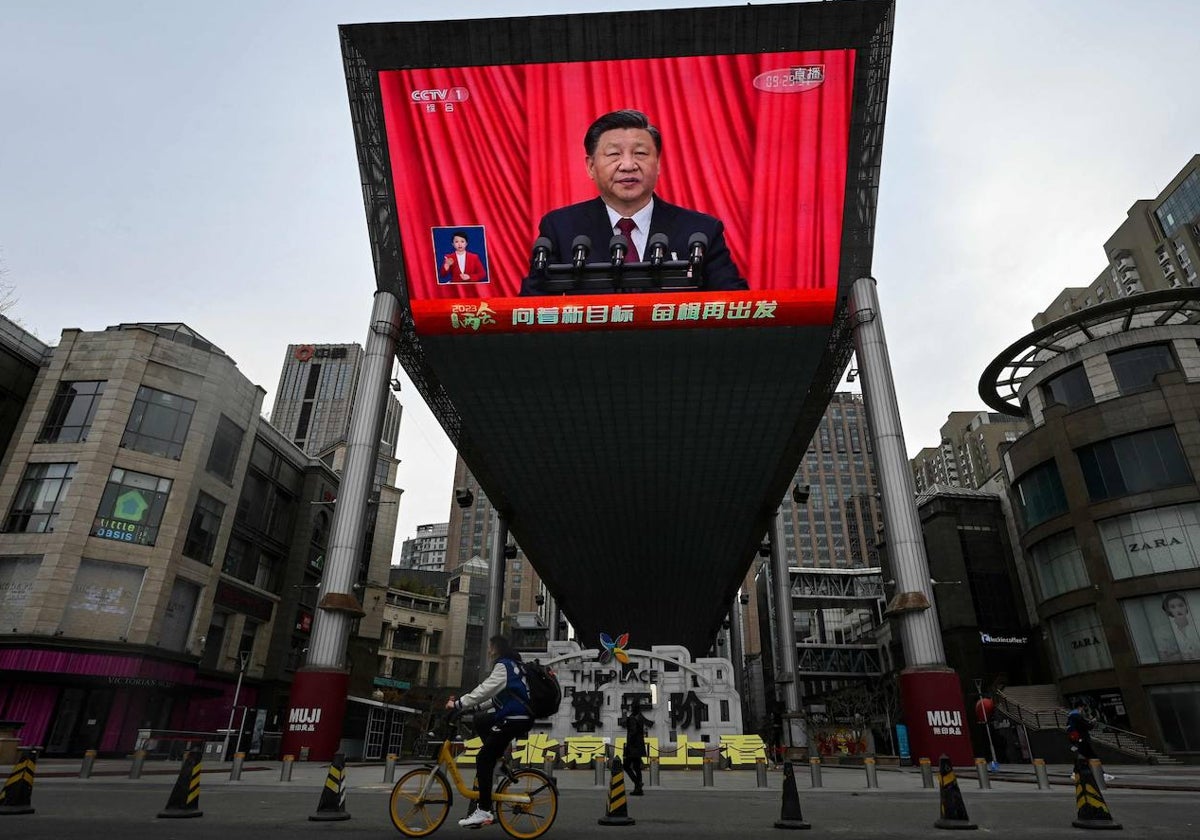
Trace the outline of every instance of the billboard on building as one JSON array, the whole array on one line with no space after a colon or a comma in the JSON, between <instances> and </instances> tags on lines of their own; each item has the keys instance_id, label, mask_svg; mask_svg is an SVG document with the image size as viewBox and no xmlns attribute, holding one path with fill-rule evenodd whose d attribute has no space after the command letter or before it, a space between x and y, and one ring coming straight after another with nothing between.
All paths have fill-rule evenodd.
<instances>
[{"instance_id":1,"label":"billboard on building","mask_svg":"<svg viewBox=\"0 0 1200 840\"><path fill-rule=\"evenodd\" d=\"M891 0L854 0L467 20L356 24L339 28L377 289L400 300L393 327L397 357L576 631L593 637L618 620L647 644L681 644L697 656L708 650L850 355L844 300L853 280L870 273L891 45ZM615 152L638 162L612 168L604 135L595 149L585 147L585 133L600 116L623 110L642 112L661 137L634 128ZM631 199L653 185L650 211ZM662 610L664 591L689 609Z\"/></svg>"},{"instance_id":2,"label":"billboard on building","mask_svg":"<svg viewBox=\"0 0 1200 840\"><path fill-rule=\"evenodd\" d=\"M480 332L747 326L829 323L837 287L855 61L853 50L840 49L380 71L379 84L407 289L418 333ZM647 165L629 164L626 173L655 197L648 231L632 235L638 260L612 267L613 226L599 201L606 148L585 152L585 134L598 116L623 109L640 110L660 133L661 148L646 148ZM707 220L674 219L672 205L705 214L721 222L715 237ZM577 225L556 239L557 226L538 222L554 210ZM587 235L586 271L575 270L574 235ZM550 236L545 270L534 265L538 234ZM638 254L656 232L668 237L660 254ZM694 256L688 244L696 232L709 239Z\"/></svg>"},{"instance_id":3,"label":"billboard on building","mask_svg":"<svg viewBox=\"0 0 1200 840\"><path fill-rule=\"evenodd\" d=\"M875 69L888 44L878 39L890 7L885 2L862 2L827 10L812 6L679 10L534 18L352 25L340 28L379 284L405 300L417 335L532 333L830 325L841 285L868 267L884 91ZM640 111L661 134L647 176L656 206L629 235L631 247L614 254L614 218L604 218L602 157L585 151L585 133L599 116L624 109ZM459 33L455 40L435 36L448 30Z\"/></svg>"}]
</instances>

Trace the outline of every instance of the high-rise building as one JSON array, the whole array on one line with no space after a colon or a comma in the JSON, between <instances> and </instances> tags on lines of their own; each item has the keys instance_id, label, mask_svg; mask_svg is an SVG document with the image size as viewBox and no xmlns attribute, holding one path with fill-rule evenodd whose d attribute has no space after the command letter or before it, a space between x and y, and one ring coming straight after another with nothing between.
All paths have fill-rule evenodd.
<instances>
[{"instance_id":1,"label":"high-rise building","mask_svg":"<svg viewBox=\"0 0 1200 840\"><path fill-rule=\"evenodd\" d=\"M795 477L795 491L782 500L780 512L784 551L788 560L792 597L792 621L797 631L797 674L809 727L810 746L816 753L819 743L831 744L854 714L839 714L836 703L825 713L827 699L857 694L866 698L887 670L885 641L881 636L883 587L877 545L882 520L876 493L877 479L865 407L859 393L834 393ZM746 725L778 741L781 725L777 714L774 628L778 619L771 594L769 561L759 559L746 577L735 613L740 613L744 663L734 663L741 673Z\"/></svg>"},{"instance_id":2,"label":"high-rise building","mask_svg":"<svg viewBox=\"0 0 1200 840\"><path fill-rule=\"evenodd\" d=\"M460 456L456 461L454 489L468 489L473 497L472 504L464 508L452 499L446 546L446 570L452 573L460 566L473 559L490 560L491 537L496 524L495 510ZM522 612L532 612L537 610L536 600L541 584L539 578L521 549L516 545L516 556L507 560L505 570L505 603L501 614L507 616ZM514 543L510 535L509 542Z\"/></svg>"},{"instance_id":3,"label":"high-rise building","mask_svg":"<svg viewBox=\"0 0 1200 840\"><path fill-rule=\"evenodd\" d=\"M481 609L486 610L487 577L490 561L491 539L497 524L494 508L462 459L457 457L445 552L445 569L451 576L451 634L448 642L454 658L450 673L461 674L464 686L468 683L480 651L482 623L477 634L473 624L467 631L452 629L455 622L467 615L466 606L456 610L454 596L456 586L469 587L473 615ZM530 618L524 614L538 614L545 603L541 580L523 552L510 535L507 556L504 562L505 591L501 614L501 631L510 634L530 621L543 622L543 618ZM458 499L461 489L470 493L470 504L464 507ZM469 645L464 649L456 648L457 643Z\"/></svg>"},{"instance_id":4,"label":"high-rise building","mask_svg":"<svg viewBox=\"0 0 1200 840\"><path fill-rule=\"evenodd\" d=\"M1127 213L1127 218L1104 244L1107 265L1089 286L1064 289L1044 312L1038 314L1033 320L1034 327L1039 328L1080 309L1146 291L1197 286L1197 266L1200 262L1200 155L1195 155L1155 198L1137 200Z\"/></svg>"},{"instance_id":5,"label":"high-rise building","mask_svg":"<svg viewBox=\"0 0 1200 840\"><path fill-rule=\"evenodd\" d=\"M875 498L877 482L865 407L860 394L840 392L833 395L796 475L796 482L809 488L808 499L798 504L790 495L785 496L781 509L785 547L793 565L809 568L858 568L878 566L878 556L873 543L880 521L879 506Z\"/></svg>"},{"instance_id":6,"label":"high-rise building","mask_svg":"<svg viewBox=\"0 0 1200 840\"><path fill-rule=\"evenodd\" d=\"M445 653L446 669L445 685L469 689L479 683L486 675L481 666L481 658L484 647L484 626L486 619L489 564L485 560L476 557L456 567L450 574L448 589L448 622Z\"/></svg>"},{"instance_id":7,"label":"high-rise building","mask_svg":"<svg viewBox=\"0 0 1200 840\"><path fill-rule=\"evenodd\" d=\"M415 536L407 539L403 542L398 567L404 569L439 572L445 571L446 563L447 538L449 523L434 523L419 525Z\"/></svg>"},{"instance_id":8,"label":"high-rise building","mask_svg":"<svg viewBox=\"0 0 1200 840\"><path fill-rule=\"evenodd\" d=\"M1028 427L1027 421L996 412L980 411L950 412L941 429L939 446L923 448L910 462L917 492L922 493L937 487L960 487L978 490L1002 470L1000 447L1017 439Z\"/></svg>"},{"instance_id":9,"label":"high-rise building","mask_svg":"<svg viewBox=\"0 0 1200 840\"><path fill-rule=\"evenodd\" d=\"M292 344L287 349L272 410L272 423L300 449L321 461L340 475L343 470L352 412L362 376L365 353L358 344ZM375 652L383 627L383 609L393 557L401 492L395 485L398 463L396 450L402 407L394 393L387 393L368 513L356 577L359 597L366 613L360 620L348 651L351 668L350 699L373 691Z\"/></svg>"},{"instance_id":10,"label":"high-rise building","mask_svg":"<svg viewBox=\"0 0 1200 840\"><path fill-rule=\"evenodd\" d=\"M362 347L356 344L294 344L288 346L281 372L271 416L272 425L287 435L301 450L319 458L330 447L346 439L355 397L360 380L364 355ZM402 406L394 394L388 394L381 436L381 456L394 457L402 411Z\"/></svg>"}]
</instances>

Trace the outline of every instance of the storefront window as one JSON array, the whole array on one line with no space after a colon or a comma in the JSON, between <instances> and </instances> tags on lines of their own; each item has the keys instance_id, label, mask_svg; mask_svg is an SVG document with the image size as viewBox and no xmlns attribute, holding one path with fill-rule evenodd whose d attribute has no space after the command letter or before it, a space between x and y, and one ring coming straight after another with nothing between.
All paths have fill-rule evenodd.
<instances>
[{"instance_id":1,"label":"storefront window","mask_svg":"<svg viewBox=\"0 0 1200 840\"><path fill-rule=\"evenodd\" d=\"M227 483L232 483L236 465L244 435L244 430L226 416L220 415L206 467L207 471L219 476Z\"/></svg>"},{"instance_id":2,"label":"storefront window","mask_svg":"<svg viewBox=\"0 0 1200 840\"><path fill-rule=\"evenodd\" d=\"M12 532L26 532L37 533L52 532L69 489L76 467L76 463L36 463L28 465L5 523L5 530Z\"/></svg>"},{"instance_id":3,"label":"storefront window","mask_svg":"<svg viewBox=\"0 0 1200 840\"><path fill-rule=\"evenodd\" d=\"M86 441L105 386L105 381L62 381L59 386L37 441L41 443L64 443Z\"/></svg>"},{"instance_id":4,"label":"storefront window","mask_svg":"<svg viewBox=\"0 0 1200 840\"><path fill-rule=\"evenodd\" d=\"M1167 662L1200 661L1200 590L1173 591L1121 601L1140 664Z\"/></svg>"},{"instance_id":5,"label":"storefront window","mask_svg":"<svg viewBox=\"0 0 1200 840\"><path fill-rule=\"evenodd\" d=\"M184 651L187 646L189 633L200 591L200 585L176 577L164 617L159 644L166 649L176 651Z\"/></svg>"},{"instance_id":6,"label":"storefront window","mask_svg":"<svg viewBox=\"0 0 1200 840\"><path fill-rule=\"evenodd\" d=\"M1041 541L1030 548L1030 554L1041 594L1042 601L1086 586L1089 582L1084 567L1082 555L1073 530L1068 530Z\"/></svg>"},{"instance_id":7,"label":"storefront window","mask_svg":"<svg viewBox=\"0 0 1200 840\"><path fill-rule=\"evenodd\" d=\"M1095 607L1090 606L1077 609L1052 618L1049 622L1062 677L1088 671L1104 670L1111 667L1111 658L1104 633L1104 629Z\"/></svg>"},{"instance_id":8,"label":"storefront window","mask_svg":"<svg viewBox=\"0 0 1200 840\"><path fill-rule=\"evenodd\" d=\"M224 504L207 494L199 492L183 548L183 555L211 565L213 553L217 538L224 509Z\"/></svg>"},{"instance_id":9,"label":"storefront window","mask_svg":"<svg viewBox=\"0 0 1200 840\"><path fill-rule=\"evenodd\" d=\"M1113 438L1080 448L1077 452L1082 472L1092 501L1187 484L1193 480L1173 427L1162 427Z\"/></svg>"},{"instance_id":10,"label":"storefront window","mask_svg":"<svg viewBox=\"0 0 1200 840\"><path fill-rule=\"evenodd\" d=\"M1147 691L1156 713L1164 740L1169 750L1183 752L1200 752L1200 683L1148 687Z\"/></svg>"},{"instance_id":11,"label":"storefront window","mask_svg":"<svg viewBox=\"0 0 1200 840\"><path fill-rule=\"evenodd\" d=\"M1026 530L1066 511L1067 505L1064 492L1055 462L1050 459L1027 472L1013 484L1016 494L1023 527Z\"/></svg>"},{"instance_id":12,"label":"storefront window","mask_svg":"<svg viewBox=\"0 0 1200 840\"><path fill-rule=\"evenodd\" d=\"M1043 386L1047 404L1061 404L1071 409L1092 404L1095 400L1083 365L1077 365L1046 381Z\"/></svg>"},{"instance_id":13,"label":"storefront window","mask_svg":"<svg viewBox=\"0 0 1200 840\"><path fill-rule=\"evenodd\" d=\"M196 403L190 399L143 386L139 388L120 446L149 454L178 460L181 456Z\"/></svg>"},{"instance_id":14,"label":"storefront window","mask_svg":"<svg viewBox=\"0 0 1200 840\"><path fill-rule=\"evenodd\" d=\"M1137 347L1110 353L1108 357L1115 380L1122 395L1133 393L1153 386L1155 376L1159 373L1175 369L1175 363L1168 345L1157 344Z\"/></svg>"},{"instance_id":15,"label":"storefront window","mask_svg":"<svg viewBox=\"0 0 1200 840\"><path fill-rule=\"evenodd\" d=\"M1114 578L1120 579L1200 567L1200 504L1193 503L1142 511L1097 522L1109 567Z\"/></svg>"}]
</instances>

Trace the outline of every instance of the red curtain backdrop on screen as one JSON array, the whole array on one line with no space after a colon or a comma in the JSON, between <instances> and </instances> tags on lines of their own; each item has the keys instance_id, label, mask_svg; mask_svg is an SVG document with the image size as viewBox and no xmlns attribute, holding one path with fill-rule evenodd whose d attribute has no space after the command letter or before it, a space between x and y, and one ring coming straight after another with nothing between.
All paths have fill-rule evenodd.
<instances>
[{"instance_id":1,"label":"red curtain backdrop on screen","mask_svg":"<svg viewBox=\"0 0 1200 840\"><path fill-rule=\"evenodd\" d=\"M724 222L730 251L752 291L809 290L811 300L832 299L836 291L846 176L854 58L852 50L390 71L379 74L409 290L412 300L510 297L518 294L541 216L554 208L595 197L596 187L586 176L582 138L589 124L600 114L622 108L642 109L663 132L663 148L657 194L667 201L714 215ZM452 228L472 229L471 252L487 250L488 284L438 284L439 249ZM754 80L767 73L823 67L821 84L780 86Z\"/></svg>"}]
</instances>

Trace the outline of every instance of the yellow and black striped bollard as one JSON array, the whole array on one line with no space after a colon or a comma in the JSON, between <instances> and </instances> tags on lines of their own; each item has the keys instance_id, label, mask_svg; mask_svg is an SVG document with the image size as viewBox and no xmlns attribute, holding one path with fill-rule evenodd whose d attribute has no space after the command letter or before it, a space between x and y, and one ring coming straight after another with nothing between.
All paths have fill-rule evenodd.
<instances>
[{"instance_id":1,"label":"yellow and black striped bollard","mask_svg":"<svg viewBox=\"0 0 1200 840\"><path fill-rule=\"evenodd\" d=\"M1077 818L1071 823L1075 827L1085 829L1113 830L1123 828L1120 823L1115 822L1093 774L1093 769L1089 762L1077 755L1075 767L1077 814Z\"/></svg>"},{"instance_id":2,"label":"yellow and black striped bollard","mask_svg":"<svg viewBox=\"0 0 1200 840\"><path fill-rule=\"evenodd\" d=\"M330 765L326 781L321 794L317 812L309 816L309 821L332 821L347 820L352 817L345 809L345 754L339 753L334 756Z\"/></svg>"},{"instance_id":3,"label":"yellow and black striped bollard","mask_svg":"<svg viewBox=\"0 0 1200 840\"><path fill-rule=\"evenodd\" d=\"M605 816L598 820L598 825L609 826L626 826L635 824L635 820L629 817L622 764L619 758L613 758L611 765L611 775Z\"/></svg>"},{"instance_id":4,"label":"yellow and black striped bollard","mask_svg":"<svg viewBox=\"0 0 1200 840\"><path fill-rule=\"evenodd\" d=\"M954 770L949 758L944 753L940 758L938 771L940 792L940 817L935 822L935 827L942 829L959 829L974 830L978 826L970 821Z\"/></svg>"},{"instance_id":5,"label":"yellow and black striped bollard","mask_svg":"<svg viewBox=\"0 0 1200 840\"><path fill-rule=\"evenodd\" d=\"M14 765L9 777L0 793L0 815L17 815L32 814L36 812L32 805L32 790L36 773L37 749L30 748L21 750L20 756Z\"/></svg>"},{"instance_id":6,"label":"yellow and black striped bollard","mask_svg":"<svg viewBox=\"0 0 1200 840\"><path fill-rule=\"evenodd\" d=\"M185 755L181 770L165 808L157 814L157 818L195 818L203 816L203 812L199 810L199 801L201 770L200 754L195 751L189 751Z\"/></svg>"}]
</instances>

